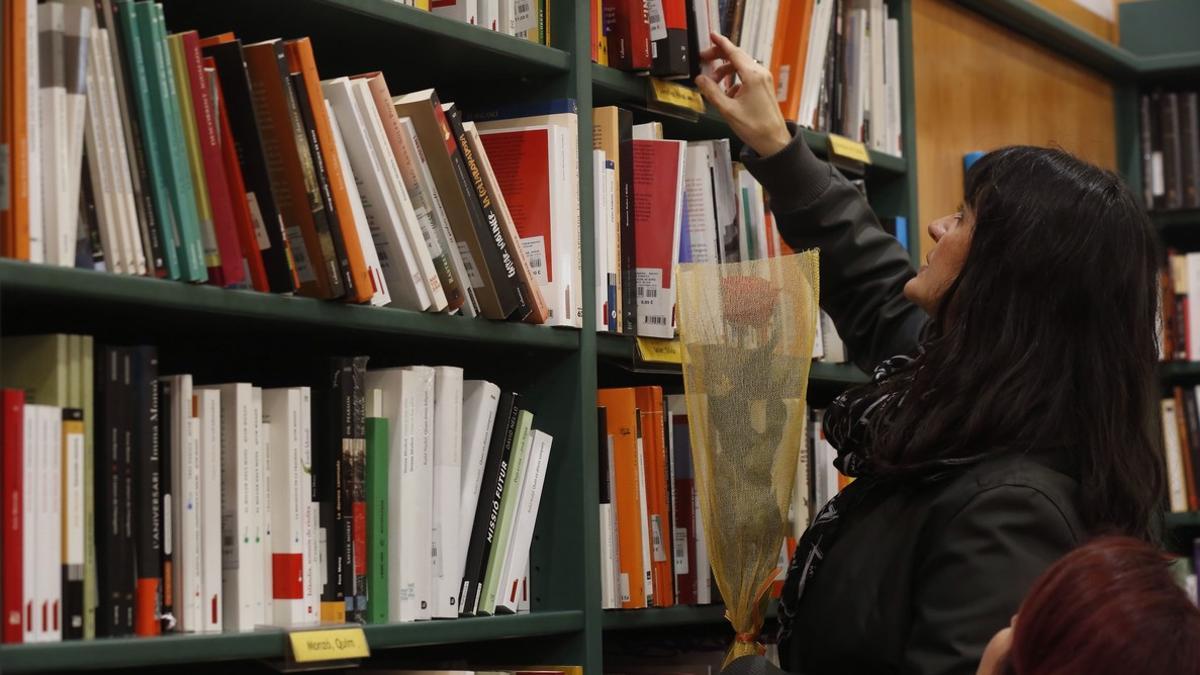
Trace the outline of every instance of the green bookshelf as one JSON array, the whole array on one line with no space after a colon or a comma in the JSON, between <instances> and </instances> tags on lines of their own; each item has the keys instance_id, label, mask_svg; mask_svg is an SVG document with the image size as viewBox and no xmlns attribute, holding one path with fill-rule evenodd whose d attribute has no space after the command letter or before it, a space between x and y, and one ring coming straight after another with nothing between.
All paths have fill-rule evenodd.
<instances>
[{"instance_id":1,"label":"green bookshelf","mask_svg":"<svg viewBox=\"0 0 1200 675\"><path fill-rule=\"evenodd\" d=\"M1184 210L1180 211L1152 211L1150 215L1151 221L1161 230L1165 232L1200 230L1200 210Z\"/></svg>"}]
</instances>

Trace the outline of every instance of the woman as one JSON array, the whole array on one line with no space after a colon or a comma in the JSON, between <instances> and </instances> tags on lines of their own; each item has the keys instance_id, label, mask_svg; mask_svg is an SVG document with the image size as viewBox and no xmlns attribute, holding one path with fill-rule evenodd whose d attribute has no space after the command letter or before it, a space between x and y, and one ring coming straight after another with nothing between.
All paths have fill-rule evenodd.
<instances>
[{"instance_id":1,"label":"woman","mask_svg":"<svg viewBox=\"0 0 1200 675\"><path fill-rule=\"evenodd\" d=\"M1035 583L1012 626L999 631L988 646L977 675L1128 675L1138 673L1200 675L1200 611L1178 586L1168 567L1170 558L1149 545L1131 538L1105 537L1081 547L1053 565Z\"/></svg>"},{"instance_id":2,"label":"woman","mask_svg":"<svg viewBox=\"0 0 1200 675\"><path fill-rule=\"evenodd\" d=\"M816 158L780 114L769 72L718 34L703 58L717 69L696 84L744 142L743 162L768 191L779 232L794 249L820 248L821 301L860 366L874 374L873 382L839 398L826 410L825 432L838 451L837 466L857 479L823 509L796 549L780 606L780 654L785 669L809 675L849 673L973 674L990 637L1009 621L1029 586L1049 565L1094 533L1114 531L1148 540L1164 488L1155 421L1156 309L1156 240L1150 224L1118 177L1056 150L1022 147L1001 149L979 160L969 173L963 209L928 225L934 243L920 272L913 274L905 251L881 229L864 199L844 177ZM740 83L726 90L719 83L735 73Z\"/></svg>"}]
</instances>

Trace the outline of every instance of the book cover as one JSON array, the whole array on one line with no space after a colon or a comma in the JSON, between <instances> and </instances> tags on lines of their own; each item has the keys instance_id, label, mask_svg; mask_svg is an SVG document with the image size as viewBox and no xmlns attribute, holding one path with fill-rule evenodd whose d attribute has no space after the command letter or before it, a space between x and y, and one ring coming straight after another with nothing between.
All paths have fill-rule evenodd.
<instances>
[{"instance_id":1,"label":"book cover","mask_svg":"<svg viewBox=\"0 0 1200 675\"><path fill-rule=\"evenodd\" d=\"M133 422L132 427L135 468L133 492L135 496L134 526L136 535L137 573L134 625L135 633L141 636L161 634L160 618L162 586L162 520L160 496L160 449L156 431L159 415L158 389L157 385L158 363L157 351L154 347L145 346L132 349Z\"/></svg>"},{"instance_id":2,"label":"book cover","mask_svg":"<svg viewBox=\"0 0 1200 675\"><path fill-rule=\"evenodd\" d=\"M656 607L669 607L675 605L674 590L671 520L672 504L669 497L669 477L668 473L663 392L660 386L642 386L636 388L636 398L642 423L643 435L643 459L646 471L647 508L651 547L651 566Z\"/></svg>"},{"instance_id":3,"label":"book cover","mask_svg":"<svg viewBox=\"0 0 1200 675\"><path fill-rule=\"evenodd\" d=\"M433 587L431 591L431 613L434 618L456 618L458 614L457 597L462 575L457 563L461 558L459 534L463 437L463 369L451 366L441 366L433 368L435 377L432 466L432 547Z\"/></svg>"},{"instance_id":4,"label":"book cover","mask_svg":"<svg viewBox=\"0 0 1200 675\"><path fill-rule=\"evenodd\" d=\"M610 64L619 69L629 71L648 71L652 65L650 29L647 0L603 0L603 9L606 19Z\"/></svg>"},{"instance_id":5,"label":"book cover","mask_svg":"<svg viewBox=\"0 0 1200 675\"><path fill-rule=\"evenodd\" d=\"M463 382L462 431L462 446L459 521L456 531L459 539L458 548L459 554L454 563L457 577L461 580L471 539L480 490L487 463L487 453L494 426L501 393L495 384L481 380L467 380Z\"/></svg>"},{"instance_id":6,"label":"book cover","mask_svg":"<svg viewBox=\"0 0 1200 675\"><path fill-rule=\"evenodd\" d=\"M24 482L24 420L25 392L18 388L0 389L0 442L2 446L2 466L0 470L0 493L3 501L0 505L0 515L3 519L0 531L0 558L3 562L0 578L0 609L3 613L3 622L0 631L0 640L8 644L23 642L24 586Z\"/></svg>"},{"instance_id":7,"label":"book cover","mask_svg":"<svg viewBox=\"0 0 1200 675\"><path fill-rule=\"evenodd\" d=\"M634 194L634 226L636 241L638 320L637 334L668 339L674 336L675 287L672 281L673 267L678 258L682 209L682 195L686 142L661 140L636 140L632 142Z\"/></svg>"},{"instance_id":8,"label":"book cover","mask_svg":"<svg viewBox=\"0 0 1200 675\"><path fill-rule=\"evenodd\" d=\"M652 54L651 75L665 79L687 79L691 70L688 47L688 16L685 0L653 0L652 4L657 11L650 12L650 33L652 40L651 50Z\"/></svg>"},{"instance_id":9,"label":"book cover","mask_svg":"<svg viewBox=\"0 0 1200 675\"><path fill-rule=\"evenodd\" d=\"M489 615L495 613L498 587L508 580L500 578L505 574L504 564L509 555L512 542L514 514L519 509L520 493L527 468L532 441L531 430L533 415L522 409L519 413L511 451L504 478L503 497L500 502L494 533L489 530L490 548L482 584L480 588L476 614Z\"/></svg>"},{"instance_id":10,"label":"book cover","mask_svg":"<svg viewBox=\"0 0 1200 675\"><path fill-rule=\"evenodd\" d=\"M493 614L517 613L521 602L522 591L531 557L531 547L539 509L547 474L550 452L553 440L551 436L534 428L529 435L529 445L525 471L514 507L511 540L501 575Z\"/></svg>"},{"instance_id":11,"label":"book cover","mask_svg":"<svg viewBox=\"0 0 1200 675\"><path fill-rule=\"evenodd\" d=\"M273 600L273 615L266 618L278 626L299 626L317 623L318 616L309 614L305 599L303 573L305 555L310 546L304 524L311 499L311 486L308 481L303 453L301 417L303 413L300 387L263 390L263 422L269 425L271 508L271 592Z\"/></svg>"},{"instance_id":12,"label":"book cover","mask_svg":"<svg viewBox=\"0 0 1200 675\"><path fill-rule=\"evenodd\" d=\"M382 416L382 400L371 406L376 411L366 418L367 472L367 527L368 531L367 548L368 600L366 622L374 624L386 624L389 620L388 533L389 486L389 457L390 418Z\"/></svg>"},{"instance_id":13,"label":"book cover","mask_svg":"<svg viewBox=\"0 0 1200 675\"><path fill-rule=\"evenodd\" d=\"M597 393L597 404L606 408L609 435L613 438L612 453L614 470L612 490L617 522L619 558L619 590L623 609L648 607L644 581L650 573L643 561L643 504L644 484L640 482L639 467L638 429L639 424L635 390L631 388L618 389L600 389Z\"/></svg>"}]
</instances>

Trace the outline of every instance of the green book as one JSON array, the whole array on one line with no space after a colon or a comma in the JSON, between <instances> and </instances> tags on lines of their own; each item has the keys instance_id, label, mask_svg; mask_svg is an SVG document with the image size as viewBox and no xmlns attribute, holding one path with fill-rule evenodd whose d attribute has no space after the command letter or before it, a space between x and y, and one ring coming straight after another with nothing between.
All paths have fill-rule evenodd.
<instances>
[{"instance_id":1,"label":"green book","mask_svg":"<svg viewBox=\"0 0 1200 675\"><path fill-rule=\"evenodd\" d=\"M84 414L84 524L87 535L84 539L84 639L95 638L95 622L98 603L97 576L97 563L94 534L95 528L94 493L94 430L95 426L94 377L94 340L92 336L80 336L80 361L82 402L81 407Z\"/></svg>"},{"instance_id":2,"label":"green book","mask_svg":"<svg viewBox=\"0 0 1200 675\"><path fill-rule=\"evenodd\" d=\"M172 80L178 94L181 126L186 146L205 264L208 269L219 268L221 264L212 211L208 190L200 139L182 35L168 35L166 43L170 58L170 69L173 76Z\"/></svg>"},{"instance_id":3,"label":"green book","mask_svg":"<svg viewBox=\"0 0 1200 675\"><path fill-rule=\"evenodd\" d=\"M386 624L389 619L388 552L388 523L389 419L384 417L367 417L366 422L366 490L367 512L367 588L368 594L366 620L369 624Z\"/></svg>"},{"instance_id":4,"label":"green book","mask_svg":"<svg viewBox=\"0 0 1200 675\"><path fill-rule=\"evenodd\" d=\"M164 172L171 210L177 227L175 242L180 268L181 278L186 281L202 282L207 279L190 170L187 161L187 150L181 127L179 105L170 66L160 6L153 2L145 1L133 4L146 72L154 118L153 133L158 136L161 168Z\"/></svg>"},{"instance_id":5,"label":"green book","mask_svg":"<svg viewBox=\"0 0 1200 675\"><path fill-rule=\"evenodd\" d=\"M510 544L514 515L518 509L520 488L526 468L529 446L532 440L531 428L533 416L530 412L523 410L519 413L513 440L512 449L501 502L496 534L489 553L477 614L494 614L498 587Z\"/></svg>"},{"instance_id":6,"label":"green book","mask_svg":"<svg viewBox=\"0 0 1200 675\"><path fill-rule=\"evenodd\" d=\"M135 100L139 125L141 129L147 175L142 179L149 182L153 206L160 232L163 256L169 279L182 279L177 242L179 227L176 221L168 179L166 148L161 124L156 121L161 103L157 96L152 95L138 17L143 9L130 0L116 0L113 6L117 27L116 34L125 57L125 81Z\"/></svg>"}]
</instances>

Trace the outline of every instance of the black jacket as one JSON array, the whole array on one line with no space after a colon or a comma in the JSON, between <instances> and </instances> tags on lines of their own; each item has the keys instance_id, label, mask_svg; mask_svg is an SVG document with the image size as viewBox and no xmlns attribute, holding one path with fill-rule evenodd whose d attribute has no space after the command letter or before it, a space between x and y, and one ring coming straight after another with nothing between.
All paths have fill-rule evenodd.
<instances>
[{"instance_id":1,"label":"black jacket","mask_svg":"<svg viewBox=\"0 0 1200 675\"><path fill-rule=\"evenodd\" d=\"M877 492L843 517L838 535L801 600L790 638L779 650L785 670L806 675L853 674L974 675L985 646L995 632L1008 624L1031 584L1046 567L1072 549L1085 535L1078 508L1078 481L1063 457L1053 454L1001 455L935 480L912 482ZM771 196L771 205L781 236L795 249L820 248L820 304L831 316L859 366L869 370L882 359L914 350L927 315L901 295L904 284L914 274L905 251L880 226L865 200L843 176L813 155L801 139L795 138L784 150L764 159L744 150L742 160Z\"/></svg>"}]
</instances>

